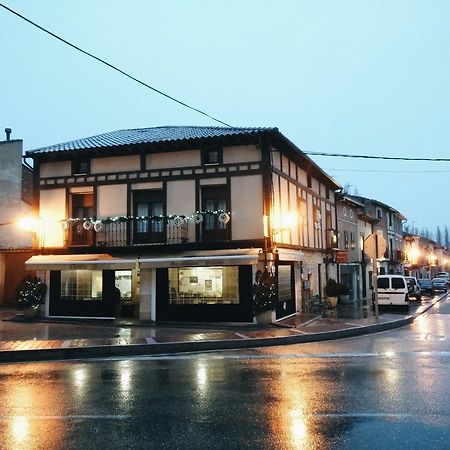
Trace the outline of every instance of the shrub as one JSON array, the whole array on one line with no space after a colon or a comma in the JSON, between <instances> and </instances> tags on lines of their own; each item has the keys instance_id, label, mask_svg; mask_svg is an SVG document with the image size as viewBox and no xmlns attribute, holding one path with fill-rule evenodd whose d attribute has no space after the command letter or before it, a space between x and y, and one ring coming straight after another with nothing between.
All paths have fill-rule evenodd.
<instances>
[{"instance_id":1,"label":"shrub","mask_svg":"<svg viewBox=\"0 0 450 450\"><path fill-rule=\"evenodd\" d=\"M39 278L28 275L22 282L18 290L18 302L21 307L26 308L31 308L36 309L45 302L46 286Z\"/></svg>"},{"instance_id":2,"label":"shrub","mask_svg":"<svg viewBox=\"0 0 450 450\"><path fill-rule=\"evenodd\" d=\"M325 287L325 292L328 297L337 297L339 294L339 287L337 282L333 279L328 279L327 283Z\"/></svg>"},{"instance_id":3,"label":"shrub","mask_svg":"<svg viewBox=\"0 0 450 450\"><path fill-rule=\"evenodd\" d=\"M266 311L272 311L276 309L278 301L276 278L266 270L265 272L257 271L256 278L253 288L253 308L255 314Z\"/></svg>"}]
</instances>

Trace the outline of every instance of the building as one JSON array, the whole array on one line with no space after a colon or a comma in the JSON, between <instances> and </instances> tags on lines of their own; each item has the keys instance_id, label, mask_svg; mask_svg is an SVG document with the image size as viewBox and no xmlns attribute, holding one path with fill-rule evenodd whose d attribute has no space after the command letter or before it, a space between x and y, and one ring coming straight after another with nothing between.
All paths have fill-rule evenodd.
<instances>
[{"instance_id":1,"label":"building","mask_svg":"<svg viewBox=\"0 0 450 450\"><path fill-rule=\"evenodd\" d=\"M373 226L379 221L366 212L365 204L356 200L351 196L344 194L338 194L336 210L339 235L338 246L339 250L337 253L339 280L341 284L347 285L350 291L349 301L362 300L367 300L371 293L369 288L372 284L373 263L364 252L364 241L369 235L373 233Z\"/></svg>"},{"instance_id":2,"label":"building","mask_svg":"<svg viewBox=\"0 0 450 450\"><path fill-rule=\"evenodd\" d=\"M32 211L32 169L22 162L22 154L23 144L22 140L10 140L11 129L6 129L6 140L0 142L0 268L0 305L7 306L16 306L16 289L26 274L24 262L32 256L32 237L18 228L16 221L19 217L30 215Z\"/></svg>"},{"instance_id":3,"label":"building","mask_svg":"<svg viewBox=\"0 0 450 450\"><path fill-rule=\"evenodd\" d=\"M378 220L373 225L373 232L383 236L386 242L386 251L384 257L378 260L378 268L379 274L404 274L403 231L403 224L406 219L399 211L388 205L377 200L354 195L347 196L355 201L364 205L365 213Z\"/></svg>"},{"instance_id":4,"label":"building","mask_svg":"<svg viewBox=\"0 0 450 450\"><path fill-rule=\"evenodd\" d=\"M45 315L55 317L113 317L131 315L143 320L224 321L252 321L252 287L258 271L266 268L277 276L279 299L276 318L285 317L305 308L305 300L309 294L322 294L327 276L336 276L336 267L328 256L336 228L334 191L340 186L276 128L169 127L117 131L30 151L26 155L33 159L36 189L35 208L41 224L35 247L40 252L26 263L28 268L43 271L49 288ZM120 305L114 303L115 287L120 288Z\"/></svg>"},{"instance_id":5,"label":"building","mask_svg":"<svg viewBox=\"0 0 450 450\"><path fill-rule=\"evenodd\" d=\"M410 233L404 233L403 240L404 238L405 273L416 278L434 278L438 272L444 271L448 271L449 265L449 259L448 250L429 238Z\"/></svg>"}]
</instances>

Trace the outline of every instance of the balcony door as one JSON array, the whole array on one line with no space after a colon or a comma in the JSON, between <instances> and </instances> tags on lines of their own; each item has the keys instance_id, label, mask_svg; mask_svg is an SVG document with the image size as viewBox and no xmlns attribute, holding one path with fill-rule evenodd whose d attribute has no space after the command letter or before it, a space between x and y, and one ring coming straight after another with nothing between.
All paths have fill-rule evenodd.
<instances>
[{"instance_id":1,"label":"balcony door","mask_svg":"<svg viewBox=\"0 0 450 450\"><path fill-rule=\"evenodd\" d=\"M71 217L77 219L85 219L93 217L93 193L73 193L71 196ZM74 222L70 229L70 245L93 245L93 234L92 230L86 230L83 226L83 220Z\"/></svg>"},{"instance_id":2,"label":"balcony door","mask_svg":"<svg viewBox=\"0 0 450 450\"><path fill-rule=\"evenodd\" d=\"M166 239L165 199L163 190L152 190L150 191L142 191L134 192L134 214L136 218L134 221L134 243L139 244L150 243L165 243Z\"/></svg>"},{"instance_id":3,"label":"balcony door","mask_svg":"<svg viewBox=\"0 0 450 450\"><path fill-rule=\"evenodd\" d=\"M202 210L206 213L203 220L202 233L202 239L205 241L222 241L229 240L229 225L219 220L219 216L218 211L228 211L228 191L227 186L216 186L212 187L202 187ZM210 213L212 212L217 212L214 214Z\"/></svg>"}]
</instances>

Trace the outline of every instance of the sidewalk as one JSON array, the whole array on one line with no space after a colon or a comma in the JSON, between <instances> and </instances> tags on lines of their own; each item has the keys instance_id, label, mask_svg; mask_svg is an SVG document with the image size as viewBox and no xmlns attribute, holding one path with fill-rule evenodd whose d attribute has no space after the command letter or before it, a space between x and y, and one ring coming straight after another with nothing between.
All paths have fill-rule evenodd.
<instances>
[{"instance_id":1,"label":"sidewalk","mask_svg":"<svg viewBox=\"0 0 450 450\"><path fill-rule=\"evenodd\" d=\"M146 324L130 321L119 321L108 323L80 321L74 322L59 322L51 320L31 322L15 321L16 310L0 310L0 363L5 362L71 359L82 359L96 357L165 354L282 345L344 338L378 332L403 326L412 323L417 316L423 313L437 302L446 297L445 294L431 299L424 299L420 305L411 304L409 314L383 313L376 320L370 308L363 306L360 301L353 304L339 306L325 317L301 314L264 328L253 324Z\"/></svg>"}]
</instances>

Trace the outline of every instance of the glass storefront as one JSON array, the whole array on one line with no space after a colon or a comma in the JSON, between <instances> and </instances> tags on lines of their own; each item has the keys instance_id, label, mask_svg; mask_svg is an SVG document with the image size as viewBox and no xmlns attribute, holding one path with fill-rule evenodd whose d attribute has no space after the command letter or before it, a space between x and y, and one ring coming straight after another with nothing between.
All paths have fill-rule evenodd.
<instances>
[{"instance_id":1,"label":"glass storefront","mask_svg":"<svg viewBox=\"0 0 450 450\"><path fill-rule=\"evenodd\" d=\"M115 287L120 290L120 296L121 300L130 301L132 298L132 270L121 270L119 271L115 271Z\"/></svg>"},{"instance_id":2,"label":"glass storefront","mask_svg":"<svg viewBox=\"0 0 450 450\"><path fill-rule=\"evenodd\" d=\"M168 268L169 305L189 305L212 304L222 305L231 304L239 304L239 268L235 266L225 266L221 267L196 267Z\"/></svg>"},{"instance_id":3,"label":"glass storefront","mask_svg":"<svg viewBox=\"0 0 450 450\"><path fill-rule=\"evenodd\" d=\"M90 301L95 300L102 301L102 270L63 270L61 273L61 300L66 301Z\"/></svg>"}]
</instances>

